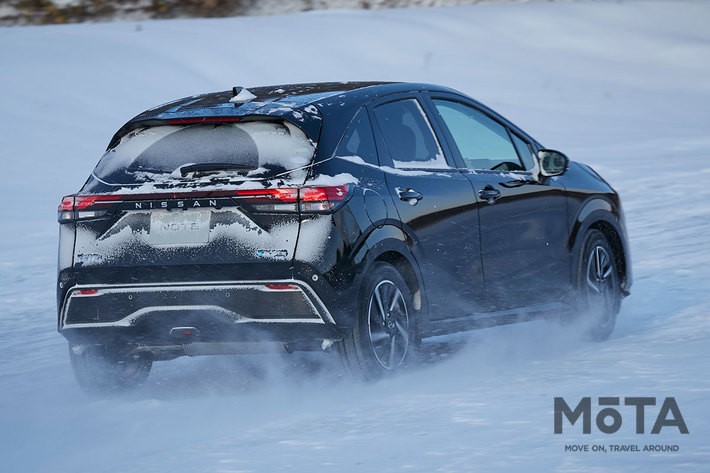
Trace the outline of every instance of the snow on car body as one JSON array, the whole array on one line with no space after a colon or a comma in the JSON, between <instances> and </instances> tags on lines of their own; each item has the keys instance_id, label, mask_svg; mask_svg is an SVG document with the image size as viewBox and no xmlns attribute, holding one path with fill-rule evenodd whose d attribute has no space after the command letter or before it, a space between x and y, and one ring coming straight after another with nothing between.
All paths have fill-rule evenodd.
<instances>
[{"instance_id":1,"label":"snow on car body","mask_svg":"<svg viewBox=\"0 0 710 473\"><path fill-rule=\"evenodd\" d=\"M569 161L562 153L544 149L537 141L485 106L451 89L423 84L389 83L323 83L241 89L189 97L138 114L118 131L81 191L63 199L59 209L60 249L58 284L58 329L69 340L71 357L78 382L91 391L140 385L154 361L186 355L337 348L350 368L366 377L376 377L405 365L421 338L544 315L570 313L581 306L593 314L590 332L599 339L611 334L621 298L632 284L619 196L589 167Z\"/></svg>"}]
</instances>

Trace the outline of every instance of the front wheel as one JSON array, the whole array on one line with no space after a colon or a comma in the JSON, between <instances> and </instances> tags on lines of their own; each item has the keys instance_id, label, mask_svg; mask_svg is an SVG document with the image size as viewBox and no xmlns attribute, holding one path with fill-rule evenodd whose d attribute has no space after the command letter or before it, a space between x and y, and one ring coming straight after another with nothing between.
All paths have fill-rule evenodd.
<instances>
[{"instance_id":1,"label":"front wheel","mask_svg":"<svg viewBox=\"0 0 710 473\"><path fill-rule=\"evenodd\" d=\"M357 317L352 331L339 345L339 351L346 366L359 377L370 380L380 378L403 367L411 357L415 338L415 320L411 292L403 278L393 266L385 263L376 263L363 284Z\"/></svg>"},{"instance_id":2,"label":"front wheel","mask_svg":"<svg viewBox=\"0 0 710 473\"><path fill-rule=\"evenodd\" d=\"M580 291L580 308L589 325L587 334L594 340L600 341L607 339L614 329L621 302L621 293L618 273L613 251L607 239L601 231L591 230L586 236L578 274L579 274L578 286Z\"/></svg>"},{"instance_id":3,"label":"front wheel","mask_svg":"<svg viewBox=\"0 0 710 473\"><path fill-rule=\"evenodd\" d=\"M113 352L103 345L73 345L69 344L69 353L72 367L76 379L81 388L90 393L101 394L123 392L134 389L144 384L150 372L152 365L152 361L140 356L122 356Z\"/></svg>"}]
</instances>

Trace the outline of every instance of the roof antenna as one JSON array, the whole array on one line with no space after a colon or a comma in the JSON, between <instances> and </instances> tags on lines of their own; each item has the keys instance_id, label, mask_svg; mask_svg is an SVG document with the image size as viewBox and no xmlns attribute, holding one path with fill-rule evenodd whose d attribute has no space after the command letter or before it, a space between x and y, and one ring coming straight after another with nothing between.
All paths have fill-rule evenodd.
<instances>
[{"instance_id":1,"label":"roof antenna","mask_svg":"<svg viewBox=\"0 0 710 473\"><path fill-rule=\"evenodd\" d=\"M232 97L228 102L233 103L237 106L241 104L249 102L257 97L247 89L243 87L233 87L232 92Z\"/></svg>"}]
</instances>

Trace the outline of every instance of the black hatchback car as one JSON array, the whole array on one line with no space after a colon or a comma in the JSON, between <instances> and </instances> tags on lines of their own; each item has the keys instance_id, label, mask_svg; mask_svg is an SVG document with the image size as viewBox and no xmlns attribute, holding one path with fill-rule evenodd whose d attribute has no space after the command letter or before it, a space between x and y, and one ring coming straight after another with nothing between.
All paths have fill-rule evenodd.
<instances>
[{"instance_id":1,"label":"black hatchback car","mask_svg":"<svg viewBox=\"0 0 710 473\"><path fill-rule=\"evenodd\" d=\"M632 282L622 210L618 195L594 170L544 146L486 106L452 89L427 84L358 82L301 84L233 90L184 98L143 112L119 129L80 192L63 198L59 210L58 329L69 341L69 353L79 385L92 392L134 387L144 382L154 361L190 355L336 349L351 370L366 378L376 378L407 363L424 337L546 316L585 319L592 339L609 337L623 298Z\"/></svg>"}]
</instances>

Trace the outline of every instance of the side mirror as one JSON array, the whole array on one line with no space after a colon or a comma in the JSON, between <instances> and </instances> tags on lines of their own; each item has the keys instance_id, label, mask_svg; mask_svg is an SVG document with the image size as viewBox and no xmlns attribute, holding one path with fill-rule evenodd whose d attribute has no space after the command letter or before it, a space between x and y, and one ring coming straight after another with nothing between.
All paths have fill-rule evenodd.
<instances>
[{"instance_id":1,"label":"side mirror","mask_svg":"<svg viewBox=\"0 0 710 473\"><path fill-rule=\"evenodd\" d=\"M569 158L559 151L547 149L541 149L537 154L537 159L539 164L540 176L549 177L561 175L567 170L569 163Z\"/></svg>"}]
</instances>

